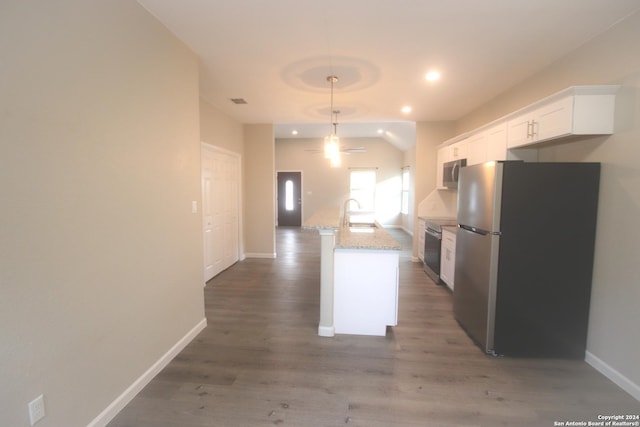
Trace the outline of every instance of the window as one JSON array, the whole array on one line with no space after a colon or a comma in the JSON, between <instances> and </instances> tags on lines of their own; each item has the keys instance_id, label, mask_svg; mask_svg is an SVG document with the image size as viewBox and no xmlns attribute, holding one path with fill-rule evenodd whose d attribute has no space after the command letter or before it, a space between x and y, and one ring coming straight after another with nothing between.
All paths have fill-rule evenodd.
<instances>
[{"instance_id":1,"label":"window","mask_svg":"<svg viewBox=\"0 0 640 427\"><path fill-rule=\"evenodd\" d=\"M292 180L287 180L285 183L285 207L286 211L293 211L294 209L293 192L293 184Z\"/></svg>"},{"instance_id":2,"label":"window","mask_svg":"<svg viewBox=\"0 0 640 427\"><path fill-rule=\"evenodd\" d=\"M375 169L361 169L359 170L352 170L350 173L350 197L358 200L360 206L360 210L371 212L375 212L375 200L376 178L376 173ZM357 209L357 205L353 202L350 202L349 210Z\"/></svg>"},{"instance_id":3,"label":"window","mask_svg":"<svg viewBox=\"0 0 640 427\"><path fill-rule=\"evenodd\" d=\"M401 213L407 215L409 212L409 197L410 177L409 166L402 167L402 179L401 202Z\"/></svg>"}]
</instances>

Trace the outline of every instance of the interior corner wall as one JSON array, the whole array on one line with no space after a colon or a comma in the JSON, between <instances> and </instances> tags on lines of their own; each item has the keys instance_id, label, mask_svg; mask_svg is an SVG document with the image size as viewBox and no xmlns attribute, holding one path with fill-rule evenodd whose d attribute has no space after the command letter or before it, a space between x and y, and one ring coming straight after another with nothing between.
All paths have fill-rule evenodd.
<instances>
[{"instance_id":1,"label":"interior corner wall","mask_svg":"<svg viewBox=\"0 0 640 427\"><path fill-rule=\"evenodd\" d=\"M275 141L273 124L245 124L244 130L243 183L243 207L245 250L245 257L273 258L276 254L275 237L275 161Z\"/></svg>"},{"instance_id":2,"label":"interior corner wall","mask_svg":"<svg viewBox=\"0 0 640 427\"><path fill-rule=\"evenodd\" d=\"M192 201L200 202L200 152L197 57L136 2L61 0L54 2L4 2L0 16L0 195L0 326L0 425L16 427L29 426L27 403L43 392L47 415L37 426L79 426L89 424L173 347L204 321L202 236L200 215L191 213Z\"/></svg>"},{"instance_id":3,"label":"interior corner wall","mask_svg":"<svg viewBox=\"0 0 640 427\"><path fill-rule=\"evenodd\" d=\"M640 299L640 229L637 225L640 211L640 107L640 56L637 43L640 38L640 13L639 11L563 58L460 121L458 130L469 130L485 121L494 119L569 86L584 85L619 84L622 88L617 97L615 133L611 136L583 138L547 146L539 150L539 160L544 161L587 161L602 163L594 268L587 350L588 361L640 400L640 366L638 362L640 319L637 306Z\"/></svg>"}]
</instances>

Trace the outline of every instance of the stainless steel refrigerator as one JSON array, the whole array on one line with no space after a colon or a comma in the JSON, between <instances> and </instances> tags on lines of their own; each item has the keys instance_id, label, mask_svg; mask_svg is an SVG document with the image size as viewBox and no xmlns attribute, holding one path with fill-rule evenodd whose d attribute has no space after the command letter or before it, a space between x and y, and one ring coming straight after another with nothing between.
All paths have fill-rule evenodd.
<instances>
[{"instance_id":1,"label":"stainless steel refrigerator","mask_svg":"<svg viewBox=\"0 0 640 427\"><path fill-rule=\"evenodd\" d=\"M581 358L585 356L597 214L600 165L596 163L531 163L506 161L485 163L462 168L459 175L454 302L455 317L471 338L487 353L509 356Z\"/></svg>"}]
</instances>

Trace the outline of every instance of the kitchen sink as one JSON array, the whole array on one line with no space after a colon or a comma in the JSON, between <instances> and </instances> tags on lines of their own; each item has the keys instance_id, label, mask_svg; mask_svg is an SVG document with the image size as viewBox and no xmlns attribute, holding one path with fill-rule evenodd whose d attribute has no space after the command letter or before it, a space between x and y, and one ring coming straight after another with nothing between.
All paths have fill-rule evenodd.
<instances>
[{"instance_id":1,"label":"kitchen sink","mask_svg":"<svg viewBox=\"0 0 640 427\"><path fill-rule=\"evenodd\" d=\"M348 223L349 227L349 231L353 232L357 232L372 233L377 227L378 226L374 223L366 222L350 222Z\"/></svg>"},{"instance_id":2,"label":"kitchen sink","mask_svg":"<svg viewBox=\"0 0 640 427\"><path fill-rule=\"evenodd\" d=\"M348 224L350 228L377 228L377 226L375 223L365 222L349 222Z\"/></svg>"}]
</instances>

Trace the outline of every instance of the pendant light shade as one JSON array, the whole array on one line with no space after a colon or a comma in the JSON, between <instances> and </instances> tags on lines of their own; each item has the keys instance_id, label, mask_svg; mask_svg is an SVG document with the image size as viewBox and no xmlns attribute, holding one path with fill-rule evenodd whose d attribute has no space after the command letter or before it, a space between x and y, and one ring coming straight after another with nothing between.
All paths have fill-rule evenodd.
<instances>
[{"instance_id":1,"label":"pendant light shade","mask_svg":"<svg viewBox=\"0 0 640 427\"><path fill-rule=\"evenodd\" d=\"M332 133L325 137L324 146L324 157L330 161L331 167L338 167L341 165L340 146L339 138L337 135L337 116L339 111L333 109L333 93L334 83L339 80L336 76L328 76L327 80L331 85L331 99L330 122L332 126ZM335 114L335 120L333 119Z\"/></svg>"},{"instance_id":2,"label":"pendant light shade","mask_svg":"<svg viewBox=\"0 0 640 427\"><path fill-rule=\"evenodd\" d=\"M339 155L339 139L336 134L331 134L325 137L324 146L325 159L331 159L338 155Z\"/></svg>"}]
</instances>

